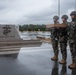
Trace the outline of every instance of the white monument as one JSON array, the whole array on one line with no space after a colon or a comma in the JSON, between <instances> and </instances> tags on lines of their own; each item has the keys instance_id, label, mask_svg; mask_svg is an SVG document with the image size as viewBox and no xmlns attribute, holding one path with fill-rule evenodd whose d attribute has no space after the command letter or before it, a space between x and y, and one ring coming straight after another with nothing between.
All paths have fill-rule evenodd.
<instances>
[{"instance_id":1,"label":"white monument","mask_svg":"<svg viewBox=\"0 0 76 75\"><path fill-rule=\"evenodd\" d=\"M16 25L0 25L0 47L3 46L7 45L5 46L15 45L13 46L21 45L30 46L28 45L33 46L41 45L41 41L37 39L35 40L25 40L21 39L21 38L18 31L15 26Z\"/></svg>"},{"instance_id":2,"label":"white monument","mask_svg":"<svg viewBox=\"0 0 76 75\"><path fill-rule=\"evenodd\" d=\"M16 25L0 25L0 41L12 41L17 40L15 41L19 40L22 40L20 37L18 32L15 26Z\"/></svg>"},{"instance_id":3,"label":"white monument","mask_svg":"<svg viewBox=\"0 0 76 75\"><path fill-rule=\"evenodd\" d=\"M18 31L16 27L14 26L16 25L0 25L0 56L2 54L3 55L7 55L5 56L12 55L15 57L17 57L19 52L19 50L18 49L14 49L16 46L17 48L24 47L34 47L39 46L43 43L41 41L37 40L25 40L21 39ZM10 49L9 50L9 48L10 48Z\"/></svg>"}]
</instances>

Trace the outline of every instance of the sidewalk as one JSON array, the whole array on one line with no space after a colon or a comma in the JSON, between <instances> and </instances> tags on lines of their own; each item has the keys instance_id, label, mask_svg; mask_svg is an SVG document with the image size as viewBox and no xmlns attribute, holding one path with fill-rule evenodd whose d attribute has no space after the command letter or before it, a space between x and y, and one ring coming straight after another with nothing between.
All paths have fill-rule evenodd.
<instances>
[{"instance_id":1,"label":"sidewalk","mask_svg":"<svg viewBox=\"0 0 76 75\"><path fill-rule=\"evenodd\" d=\"M17 59L15 59L11 57L0 57L0 75L76 75L76 70L72 70L68 69L68 65L71 64L71 59L70 52L68 49L68 55L67 64L65 65L61 65L57 62L51 61L51 57L53 56L53 50L52 52L51 48L47 47L48 48L42 47L43 48L39 47L41 48L37 47L39 48L22 48L20 51ZM59 60L61 60L61 53L59 53Z\"/></svg>"}]
</instances>

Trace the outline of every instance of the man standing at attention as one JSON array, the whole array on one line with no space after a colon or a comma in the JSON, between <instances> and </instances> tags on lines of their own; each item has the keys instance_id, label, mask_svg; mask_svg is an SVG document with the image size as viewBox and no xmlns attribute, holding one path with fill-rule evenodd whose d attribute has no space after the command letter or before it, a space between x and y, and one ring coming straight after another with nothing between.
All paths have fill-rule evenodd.
<instances>
[{"instance_id":1,"label":"man standing at attention","mask_svg":"<svg viewBox=\"0 0 76 75\"><path fill-rule=\"evenodd\" d=\"M71 63L68 67L71 69L76 69L76 11L72 11L70 15L72 20L72 23L71 21L68 27L69 42L70 50L72 58L72 65Z\"/></svg>"},{"instance_id":2,"label":"man standing at attention","mask_svg":"<svg viewBox=\"0 0 76 75\"><path fill-rule=\"evenodd\" d=\"M67 54L67 39L68 41L67 37L68 39L67 32L67 27L63 28L59 28L59 38L60 48L62 56L62 60L58 62L61 64L66 64ZM68 26L68 21L67 23L68 16L67 15L63 15L61 18L63 23L61 24L66 24L64 25Z\"/></svg>"},{"instance_id":3,"label":"man standing at attention","mask_svg":"<svg viewBox=\"0 0 76 75\"><path fill-rule=\"evenodd\" d=\"M58 60L58 55L59 51L58 46L58 40L59 38L58 33L58 29L54 27L52 27L51 30L51 34L52 46L54 51L54 55L51 59L51 60L56 61ZM53 18L54 24L59 24L58 19L59 21L59 17L58 16L54 16Z\"/></svg>"}]
</instances>

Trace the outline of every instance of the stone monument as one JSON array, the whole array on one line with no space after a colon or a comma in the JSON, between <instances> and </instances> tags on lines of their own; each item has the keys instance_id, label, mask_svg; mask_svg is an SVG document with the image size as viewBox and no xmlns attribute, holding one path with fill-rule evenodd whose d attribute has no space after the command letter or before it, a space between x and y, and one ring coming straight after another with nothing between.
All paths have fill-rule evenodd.
<instances>
[{"instance_id":1,"label":"stone monument","mask_svg":"<svg viewBox=\"0 0 76 75\"><path fill-rule=\"evenodd\" d=\"M13 41L22 40L19 35L18 31L16 30L15 25L0 25L0 41Z\"/></svg>"},{"instance_id":2,"label":"stone monument","mask_svg":"<svg viewBox=\"0 0 76 75\"><path fill-rule=\"evenodd\" d=\"M34 47L39 46L43 43L41 41L37 39L38 40L25 40L21 39L20 35L19 35L18 31L15 26L16 25L0 25L0 55L1 53L1 52L5 54L3 55L12 55L12 54L15 56L13 57L17 57L17 56L19 52L17 49L17 53L12 53L14 52L13 51L15 52L15 49L12 48L16 48L19 47L17 48L24 47Z\"/></svg>"}]
</instances>

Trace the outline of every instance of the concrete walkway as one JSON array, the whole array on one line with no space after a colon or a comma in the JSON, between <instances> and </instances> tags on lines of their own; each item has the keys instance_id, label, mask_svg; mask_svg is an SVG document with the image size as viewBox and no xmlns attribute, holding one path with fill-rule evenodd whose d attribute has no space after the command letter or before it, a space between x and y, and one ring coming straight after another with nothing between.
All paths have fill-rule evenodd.
<instances>
[{"instance_id":1,"label":"concrete walkway","mask_svg":"<svg viewBox=\"0 0 76 75\"><path fill-rule=\"evenodd\" d=\"M25 48L21 48L17 59L15 59L12 57L5 57L1 56L0 59L0 75L76 75L76 70L71 70L67 68L69 67L67 67L71 62L71 58L69 49L68 51L68 55L67 64L65 65L61 65L57 62L51 61L51 57L53 56L53 52L50 45L46 47L45 46L44 44L42 47L37 47ZM59 60L61 60L61 54L59 54Z\"/></svg>"}]
</instances>

